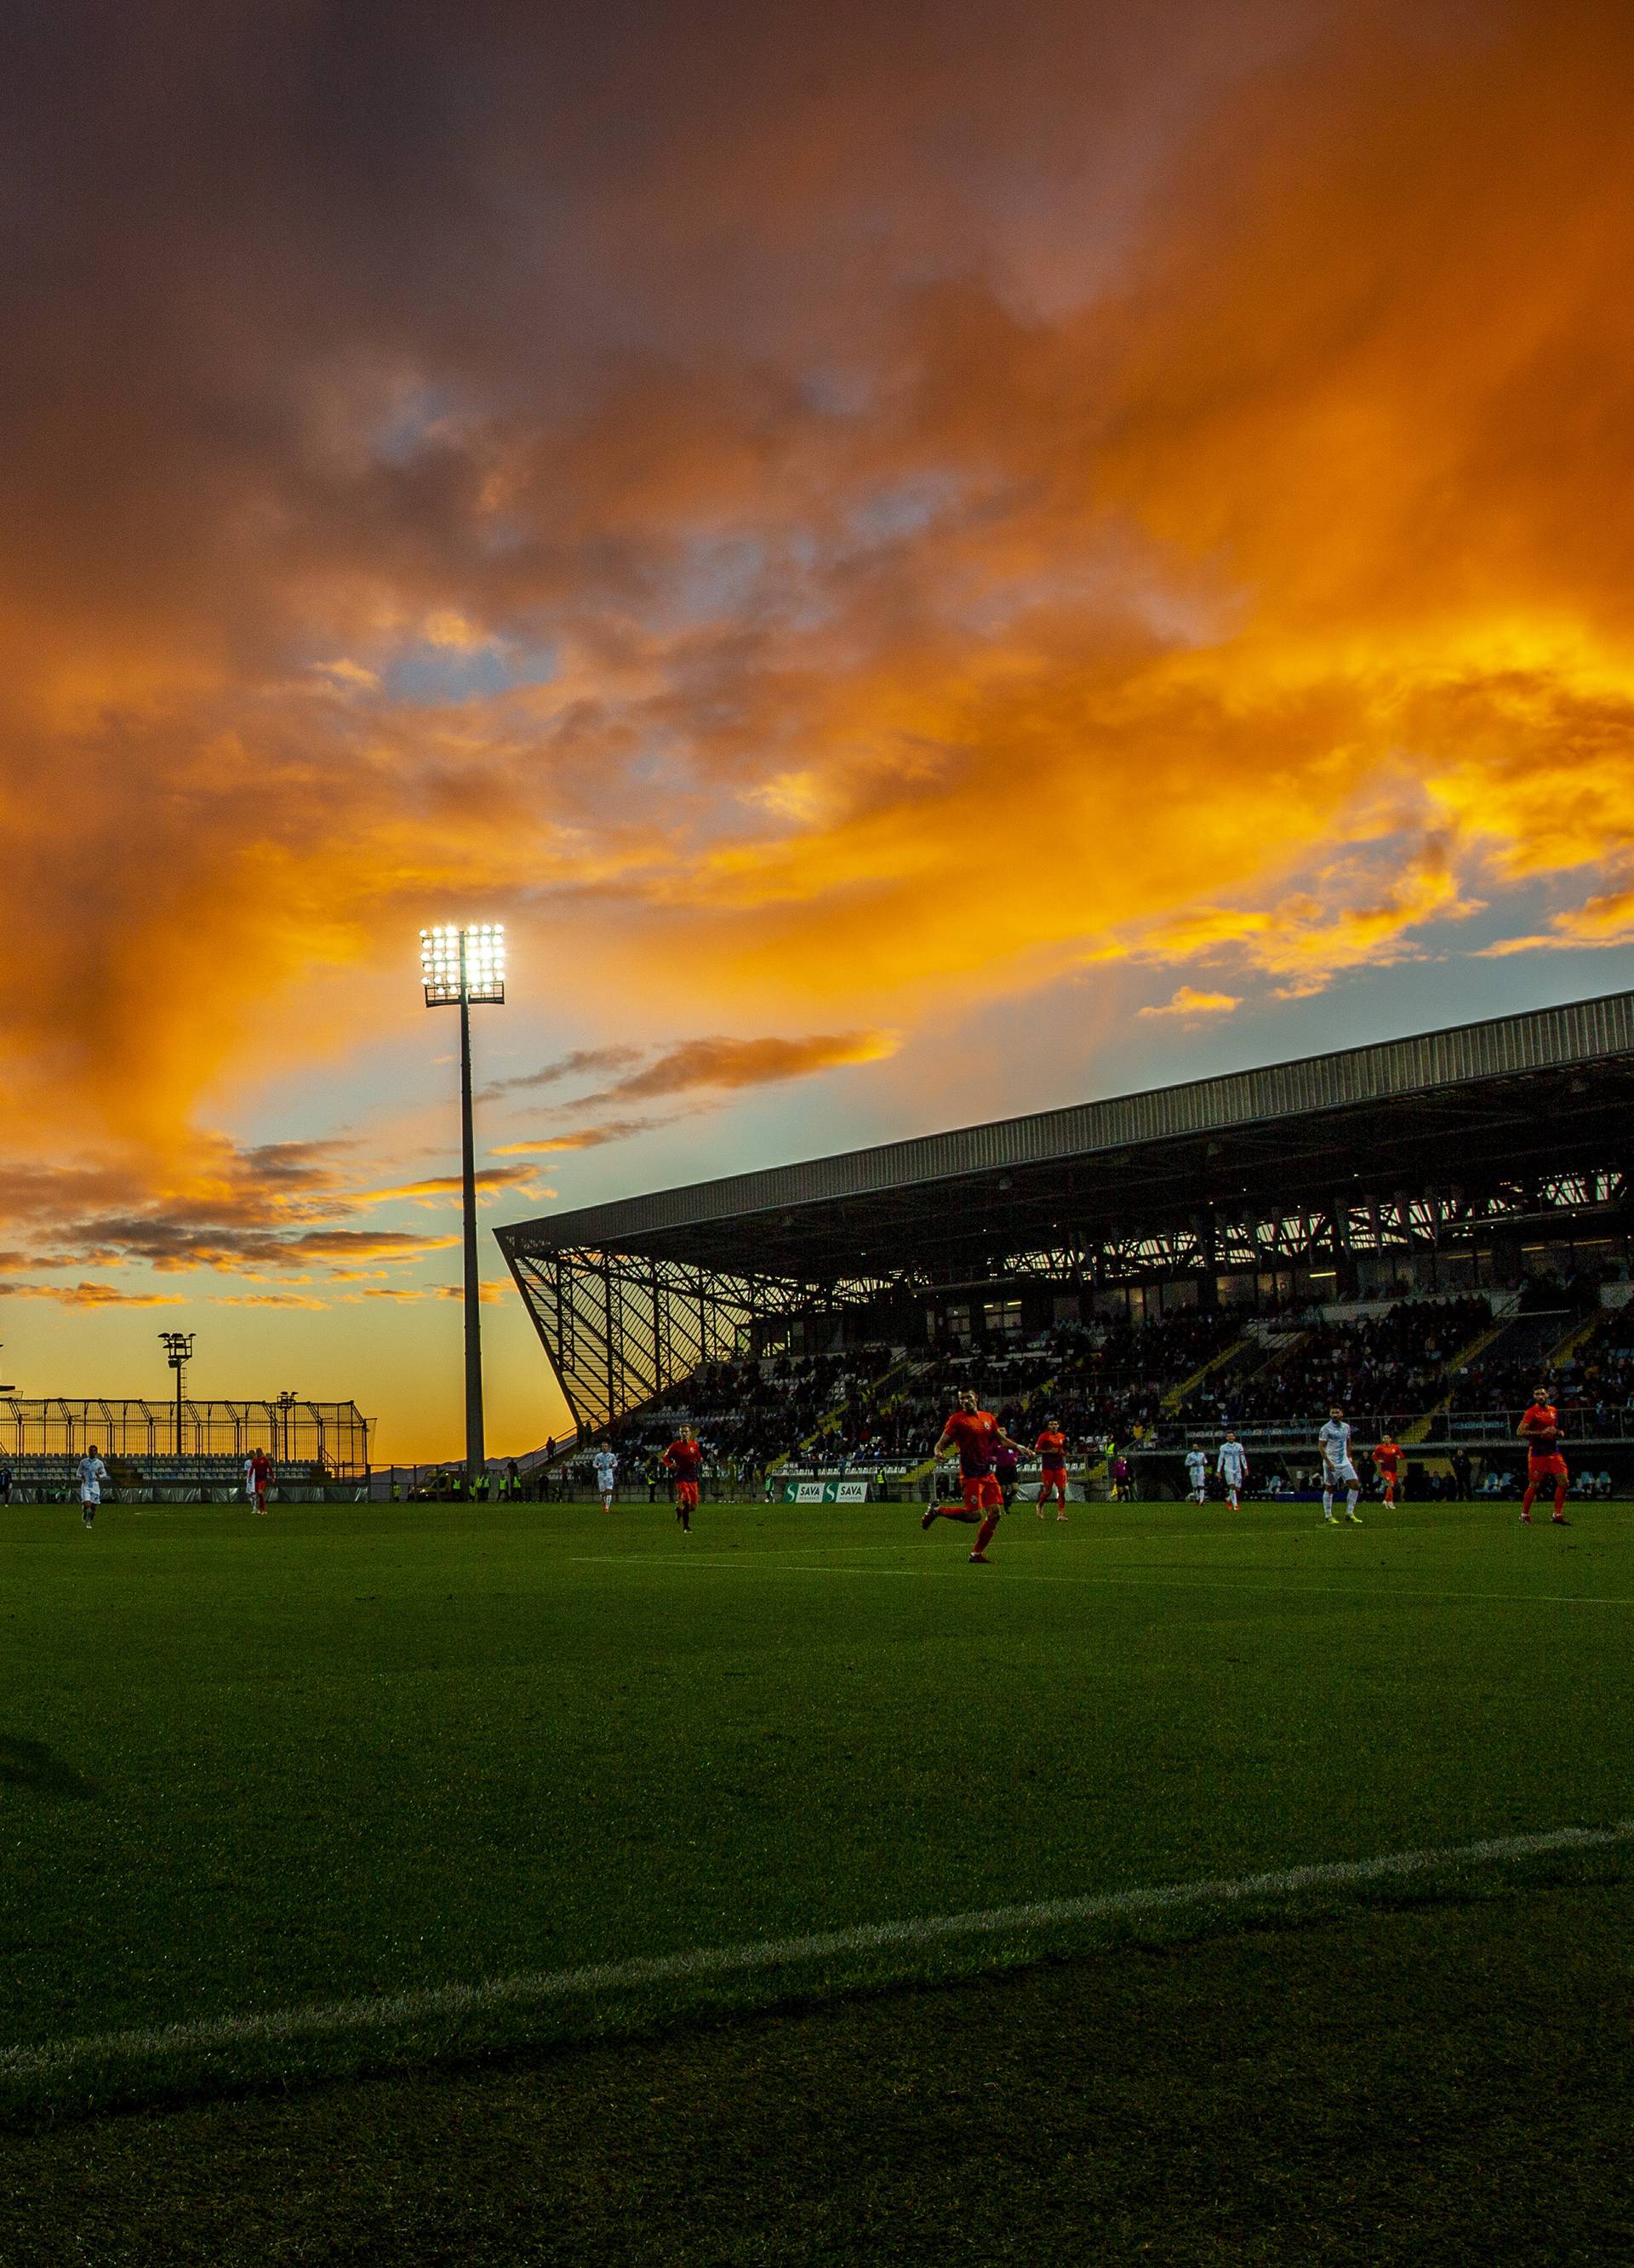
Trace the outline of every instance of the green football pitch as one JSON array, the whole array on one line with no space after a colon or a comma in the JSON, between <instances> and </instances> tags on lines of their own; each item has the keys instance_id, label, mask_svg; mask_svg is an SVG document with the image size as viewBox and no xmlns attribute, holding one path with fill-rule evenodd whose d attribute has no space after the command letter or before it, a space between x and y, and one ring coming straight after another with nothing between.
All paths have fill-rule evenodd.
<instances>
[{"instance_id":1,"label":"green football pitch","mask_svg":"<svg viewBox=\"0 0 1634 2268\"><path fill-rule=\"evenodd\" d=\"M1076 1506L1067 1525L1013 1513L985 1569L967 1565L971 1530L945 1521L924 1535L912 1508L704 1506L686 1539L665 1506L333 1507L105 1509L89 1535L71 1506L0 1513L0 1822L7 2001L0 2046L0 2111L17 2136L104 2114L344 2080L358 2089L564 2048L592 2055L681 2027L851 2006L884 1988L990 1992L1078 1956L1202 1961L1227 1939L1330 1930L1329 1985L1385 1917L1411 1910L1461 1917L1478 1964L1517 1895L1585 1912L1634 1877L1634 1508L1586 1505L1568 1529L1520 1527L1512 1506L1415 1506L1335 1532L1311 1506Z\"/></svg>"}]
</instances>

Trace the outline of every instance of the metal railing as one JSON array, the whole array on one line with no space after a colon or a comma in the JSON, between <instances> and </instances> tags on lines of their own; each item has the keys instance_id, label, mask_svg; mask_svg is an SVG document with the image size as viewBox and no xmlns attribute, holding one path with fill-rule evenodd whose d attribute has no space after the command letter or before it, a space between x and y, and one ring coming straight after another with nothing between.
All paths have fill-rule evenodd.
<instances>
[{"instance_id":1,"label":"metal railing","mask_svg":"<svg viewBox=\"0 0 1634 2268\"><path fill-rule=\"evenodd\" d=\"M317 1468L338 1477L360 1475L369 1467L371 1425L354 1403L279 1399L185 1401L181 1403L180 1443L175 1403L130 1397L0 1397L0 1454L13 1462L31 1456L80 1457L94 1443L107 1462L129 1461L145 1470L163 1457L194 1463L210 1458L240 1461L260 1447L281 1466Z\"/></svg>"}]
</instances>

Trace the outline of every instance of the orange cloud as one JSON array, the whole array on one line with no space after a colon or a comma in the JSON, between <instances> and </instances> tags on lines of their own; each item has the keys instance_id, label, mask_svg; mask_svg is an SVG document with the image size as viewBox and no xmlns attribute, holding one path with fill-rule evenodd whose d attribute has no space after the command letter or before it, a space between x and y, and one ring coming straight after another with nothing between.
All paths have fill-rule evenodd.
<instances>
[{"instance_id":1,"label":"orange cloud","mask_svg":"<svg viewBox=\"0 0 1634 2268\"><path fill-rule=\"evenodd\" d=\"M324 1312L332 1303L321 1298L296 1292L276 1292L242 1294L211 1294L210 1304L217 1306L292 1308Z\"/></svg>"},{"instance_id":2,"label":"orange cloud","mask_svg":"<svg viewBox=\"0 0 1634 2268\"><path fill-rule=\"evenodd\" d=\"M809 1076L826 1070L881 1060L894 1053L901 1039L897 1033L865 1030L798 1037L730 1038L719 1035L681 1042L659 1051L651 1061L643 1062L644 1050L628 1046L581 1052L546 1065L539 1072L500 1082L492 1091L496 1095L538 1088L592 1070L618 1068L622 1075L609 1084L556 1108L579 1110L616 1103L707 1093L720 1096ZM649 1116L602 1119L563 1132L497 1145L501 1156L580 1151L629 1138L671 1122Z\"/></svg>"},{"instance_id":3,"label":"orange cloud","mask_svg":"<svg viewBox=\"0 0 1634 2268\"><path fill-rule=\"evenodd\" d=\"M503 1156L585 1150L656 1123L640 1103L716 1100L888 1053L886 1036L1111 957L1207 976L1174 995L1240 999L1250 979L1286 998L1456 939L1478 909L1491 952L1623 940L1634 828L1634 644L1627 614L1634 387L1634 18L1612 5L1473 11L1454 0L1041 5L994 51L990 12L961 0L864 11L835 70L831 11L658 12L638 43L587 9L565 43L526 10L358 11L342 74L395 95L316 114L304 93L339 68L311 11L200 24L184 71L153 80L140 11L94 4L39 26L0 92L0 146L27 156L32 258L13 281L0 484L0 779L10 920L27 967L0 1005L8 1235L36 1266L355 1274L451 1243L358 1221L361 1207L453 1194L356 1149L293 1142L246 1152L201 1130L295 1062L351 1075L361 1040L414 1014L403 952L417 924L475 905L509 921L519 967L566 971L592 1028L701 1031L818 1028L818 1037L577 1049L512 1090L597 1081L558 1129Z\"/></svg>"},{"instance_id":4,"label":"orange cloud","mask_svg":"<svg viewBox=\"0 0 1634 2268\"><path fill-rule=\"evenodd\" d=\"M46 1299L69 1307L138 1307L173 1306L186 1304L180 1295L144 1291L131 1291L101 1282L83 1280L76 1284L0 1284L0 1297Z\"/></svg>"},{"instance_id":5,"label":"orange cloud","mask_svg":"<svg viewBox=\"0 0 1634 2268\"><path fill-rule=\"evenodd\" d=\"M452 1174L422 1178L398 1185L357 1192L351 1202L370 1204L394 1202L443 1204L463 1192L462 1174ZM552 1197L556 1193L538 1184L534 1168L484 1166L475 1173L479 1203L508 1191L540 1197Z\"/></svg>"},{"instance_id":6,"label":"orange cloud","mask_svg":"<svg viewBox=\"0 0 1634 2268\"><path fill-rule=\"evenodd\" d=\"M666 1119L640 1119L626 1118L605 1121L558 1134L495 1145L495 1154L504 1156L556 1152L574 1152L622 1141L668 1123Z\"/></svg>"},{"instance_id":7,"label":"orange cloud","mask_svg":"<svg viewBox=\"0 0 1634 2268\"><path fill-rule=\"evenodd\" d=\"M1167 1004L1144 1006L1138 1012L1142 1018L1176 1017L1188 1018L1233 1012L1240 1004L1240 997L1222 992L1200 990L1188 983L1178 987Z\"/></svg>"},{"instance_id":8,"label":"orange cloud","mask_svg":"<svg viewBox=\"0 0 1634 2268\"><path fill-rule=\"evenodd\" d=\"M1483 949L1485 957L1504 957L1536 950L1593 950L1634 945L1634 886L1590 897L1580 906L1552 916L1548 932L1502 939Z\"/></svg>"}]
</instances>

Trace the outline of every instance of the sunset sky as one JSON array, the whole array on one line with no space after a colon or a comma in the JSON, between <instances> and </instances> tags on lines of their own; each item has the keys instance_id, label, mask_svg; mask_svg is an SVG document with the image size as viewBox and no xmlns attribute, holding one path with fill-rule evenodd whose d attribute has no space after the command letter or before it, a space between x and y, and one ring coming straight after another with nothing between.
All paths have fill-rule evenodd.
<instances>
[{"instance_id":1,"label":"sunset sky","mask_svg":"<svg viewBox=\"0 0 1634 2268\"><path fill-rule=\"evenodd\" d=\"M22 2L0 23L6 338L0 357L0 812L6 898L0 1372L23 1393L166 1393L158 1329L197 1331L196 1392L355 1396L379 1422L379 1460L453 1454L460 1441L456 1024L420 1005L416 932L436 920L507 924L512 1004L476 1012L489 1224L715 1174L1618 988L1634 980L1634 20L1628 5L1469 0L1022 0L1007 11L957 0L569 0ZM489 1238L489 1447L519 1452L563 1423L546 1365Z\"/></svg>"}]
</instances>

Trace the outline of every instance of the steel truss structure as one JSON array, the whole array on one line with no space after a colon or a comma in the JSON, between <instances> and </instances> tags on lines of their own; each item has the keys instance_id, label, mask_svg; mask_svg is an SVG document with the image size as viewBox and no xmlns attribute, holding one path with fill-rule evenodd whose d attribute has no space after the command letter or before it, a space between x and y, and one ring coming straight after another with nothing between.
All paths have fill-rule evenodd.
<instances>
[{"instance_id":1,"label":"steel truss structure","mask_svg":"<svg viewBox=\"0 0 1634 2268\"><path fill-rule=\"evenodd\" d=\"M1364 1256L1412 1256L1471 1248L1483 1231L1505 1230L1548 1240L1555 1230L1579 1240L1592 1231L1596 1212L1616 1232L1629 1210L1633 1185L1626 1170L1610 1166L1541 1177L1535 1184L1500 1181L1479 1193L1458 1189L1364 1199L1355 1204L1247 1215L1214 1211L1205 1219L1147 1235L1015 1250L997 1257L994 1272L1014 1279L1043 1278L1068 1286L1098 1287L1209 1270L1229 1274L1298 1266L1313 1269Z\"/></svg>"},{"instance_id":2,"label":"steel truss structure","mask_svg":"<svg viewBox=\"0 0 1634 2268\"><path fill-rule=\"evenodd\" d=\"M654 1402L702 1364L772 1344L779 1326L865 1311L878 1336L907 1339L950 1300L1022 1294L1033 1328L1057 1293L1089 1297L1141 1284L1187 1284L1200 1304L1254 1296L1255 1284L1340 1300L1385 1288L1393 1261L1413 1280L1446 1263L1446 1280L1519 1282L1528 1256L1560 1241L1626 1258L1634 1222L1634 991L1566 1006L671 1190L501 1228L497 1235L578 1427L588 1432Z\"/></svg>"},{"instance_id":3,"label":"steel truss structure","mask_svg":"<svg viewBox=\"0 0 1634 2268\"><path fill-rule=\"evenodd\" d=\"M608 1248L571 1247L507 1252L515 1278L579 1429L590 1432L642 1405L661 1402L664 1393L705 1364L735 1357L764 1340L755 1327L849 1305L866 1307L881 1287L872 1278L815 1287L785 1277L742 1270L714 1270L696 1263L644 1257Z\"/></svg>"}]
</instances>

